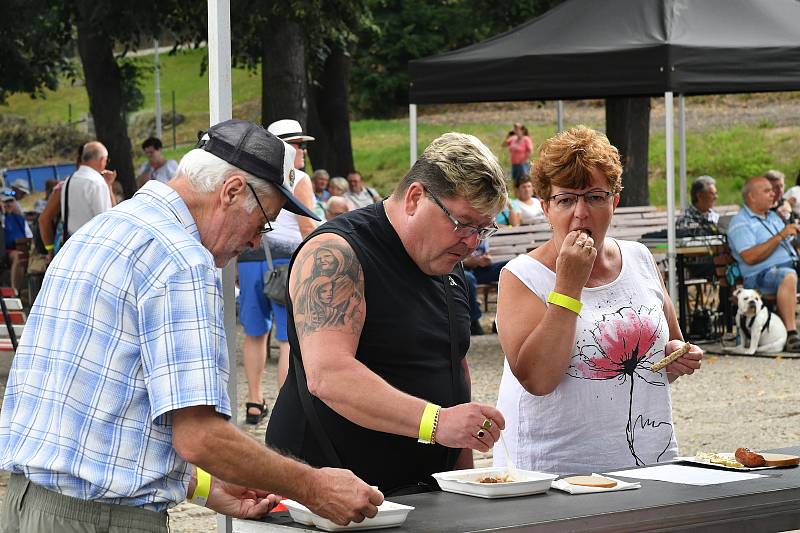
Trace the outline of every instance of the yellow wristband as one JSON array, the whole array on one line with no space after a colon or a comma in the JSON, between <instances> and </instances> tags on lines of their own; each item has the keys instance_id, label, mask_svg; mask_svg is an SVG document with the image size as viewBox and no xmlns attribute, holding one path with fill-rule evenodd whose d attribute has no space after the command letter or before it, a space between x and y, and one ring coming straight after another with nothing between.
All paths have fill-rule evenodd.
<instances>
[{"instance_id":1,"label":"yellow wristband","mask_svg":"<svg viewBox=\"0 0 800 533\"><path fill-rule=\"evenodd\" d=\"M431 403L427 403L422 416L419 427L419 433L418 442L425 444L433 444L434 442L435 430L436 422L438 422L438 415L440 408L440 406Z\"/></svg>"},{"instance_id":2,"label":"yellow wristband","mask_svg":"<svg viewBox=\"0 0 800 533\"><path fill-rule=\"evenodd\" d=\"M54 248L54 244L45 244L44 247L46 251L51 252L52 252Z\"/></svg>"},{"instance_id":3,"label":"yellow wristband","mask_svg":"<svg viewBox=\"0 0 800 533\"><path fill-rule=\"evenodd\" d=\"M196 475L197 479L194 491L190 499L191 502L200 506L205 507L210 493L211 481L211 475L207 472L196 466Z\"/></svg>"},{"instance_id":4,"label":"yellow wristband","mask_svg":"<svg viewBox=\"0 0 800 533\"><path fill-rule=\"evenodd\" d=\"M579 316L583 305L580 301L566 295L552 291L547 298L547 302L551 303L569 310Z\"/></svg>"}]
</instances>

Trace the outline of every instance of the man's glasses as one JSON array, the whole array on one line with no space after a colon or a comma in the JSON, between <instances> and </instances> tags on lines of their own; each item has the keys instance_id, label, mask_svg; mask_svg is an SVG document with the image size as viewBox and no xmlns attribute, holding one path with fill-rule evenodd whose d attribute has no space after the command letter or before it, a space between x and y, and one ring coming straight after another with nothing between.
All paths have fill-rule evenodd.
<instances>
[{"instance_id":1,"label":"man's glasses","mask_svg":"<svg viewBox=\"0 0 800 533\"><path fill-rule=\"evenodd\" d=\"M584 199L585 204L591 208L598 208L608 205L608 200L614 193L602 190L592 190L582 194L572 193L560 193L549 197L547 200L552 203L555 208L559 210L568 210L574 208L577 204L580 197Z\"/></svg>"},{"instance_id":2,"label":"man's glasses","mask_svg":"<svg viewBox=\"0 0 800 533\"><path fill-rule=\"evenodd\" d=\"M477 234L479 240L484 240L495 234L499 228L493 223L488 227L476 227L459 222L435 196L430 191L426 189L427 193L434 202L444 213L454 225L454 233L459 237L464 238L468 238L473 235Z\"/></svg>"},{"instance_id":3,"label":"man's glasses","mask_svg":"<svg viewBox=\"0 0 800 533\"><path fill-rule=\"evenodd\" d=\"M299 149L303 150L307 150L307 143L305 142L291 142L290 144L296 148Z\"/></svg>"},{"instance_id":4,"label":"man's glasses","mask_svg":"<svg viewBox=\"0 0 800 533\"><path fill-rule=\"evenodd\" d=\"M260 236L273 230L268 217L260 201L259 200L255 190L249 182L245 182L253 194L257 204L262 212L266 221L263 227L259 232Z\"/></svg>"}]
</instances>

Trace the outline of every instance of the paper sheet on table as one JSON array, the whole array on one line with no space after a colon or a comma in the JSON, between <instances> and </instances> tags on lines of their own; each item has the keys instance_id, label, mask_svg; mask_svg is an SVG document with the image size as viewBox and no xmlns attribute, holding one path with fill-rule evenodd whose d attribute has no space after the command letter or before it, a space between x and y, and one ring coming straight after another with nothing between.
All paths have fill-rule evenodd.
<instances>
[{"instance_id":1,"label":"paper sheet on table","mask_svg":"<svg viewBox=\"0 0 800 533\"><path fill-rule=\"evenodd\" d=\"M753 473L718 470L708 468L687 466L683 465L668 464L636 469L611 472L603 475L612 475L638 479L645 479L692 485L709 485L748 480L764 477Z\"/></svg>"}]
</instances>

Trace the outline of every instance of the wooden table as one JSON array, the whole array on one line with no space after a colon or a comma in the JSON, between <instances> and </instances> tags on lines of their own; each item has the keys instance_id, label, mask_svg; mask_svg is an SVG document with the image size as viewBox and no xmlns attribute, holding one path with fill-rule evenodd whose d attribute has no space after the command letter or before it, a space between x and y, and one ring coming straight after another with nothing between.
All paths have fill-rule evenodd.
<instances>
[{"instance_id":1,"label":"wooden table","mask_svg":"<svg viewBox=\"0 0 800 533\"><path fill-rule=\"evenodd\" d=\"M641 479L642 489L587 495L571 495L552 489L545 494L517 498L490 500L441 492L393 498L392 501L416 507L402 527L390 529L399 533L452 533L500 531L509 532L567 532L700 531L707 533L774 532L800 528L800 467L763 471L771 476L752 480L704 486L685 485ZM244 533L320 531L291 522L286 512L274 513L263 521L233 520L233 532ZM775 451L800 455L800 446Z\"/></svg>"}]
</instances>

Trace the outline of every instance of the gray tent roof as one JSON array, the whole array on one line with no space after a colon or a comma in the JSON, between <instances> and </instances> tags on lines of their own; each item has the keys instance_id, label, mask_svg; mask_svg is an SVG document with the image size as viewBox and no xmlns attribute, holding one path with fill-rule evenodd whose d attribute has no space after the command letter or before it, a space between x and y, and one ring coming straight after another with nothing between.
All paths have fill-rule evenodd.
<instances>
[{"instance_id":1,"label":"gray tent roof","mask_svg":"<svg viewBox=\"0 0 800 533\"><path fill-rule=\"evenodd\" d=\"M548 99L600 98L611 96L656 96L668 91L685 94L704 94L800 90L800 0L570 0L539 17L489 40L447 53L410 62L410 103L438 103Z\"/></svg>"}]
</instances>

